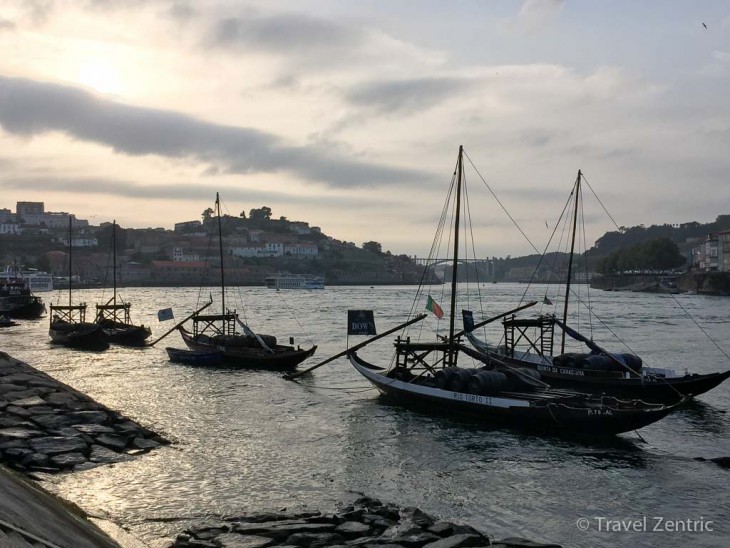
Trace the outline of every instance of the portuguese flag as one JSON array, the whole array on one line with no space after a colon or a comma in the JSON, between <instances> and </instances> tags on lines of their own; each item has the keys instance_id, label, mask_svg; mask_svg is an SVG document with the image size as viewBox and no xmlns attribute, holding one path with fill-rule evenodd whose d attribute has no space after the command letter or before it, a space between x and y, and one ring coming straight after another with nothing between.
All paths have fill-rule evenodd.
<instances>
[{"instance_id":1,"label":"portuguese flag","mask_svg":"<svg viewBox=\"0 0 730 548\"><path fill-rule=\"evenodd\" d=\"M443 317L444 313L442 309L433 299L429 294L426 306L426 310L427 310L435 314L438 319L440 319Z\"/></svg>"}]
</instances>

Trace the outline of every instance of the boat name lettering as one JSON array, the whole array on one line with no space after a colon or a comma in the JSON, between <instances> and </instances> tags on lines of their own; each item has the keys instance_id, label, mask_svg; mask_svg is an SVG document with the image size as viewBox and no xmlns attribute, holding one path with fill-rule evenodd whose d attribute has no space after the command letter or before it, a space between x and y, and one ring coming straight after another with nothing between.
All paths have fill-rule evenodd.
<instances>
[{"instance_id":1,"label":"boat name lettering","mask_svg":"<svg viewBox=\"0 0 730 548\"><path fill-rule=\"evenodd\" d=\"M543 371L548 372L579 376L584 376L584 371L580 370L573 369L567 368L563 368L554 366L538 365L537 368L538 371Z\"/></svg>"},{"instance_id":2,"label":"boat name lettering","mask_svg":"<svg viewBox=\"0 0 730 548\"><path fill-rule=\"evenodd\" d=\"M612 410L608 409L587 409L587 414L590 415L599 415L608 416L613 415L613 414Z\"/></svg>"},{"instance_id":3,"label":"boat name lettering","mask_svg":"<svg viewBox=\"0 0 730 548\"><path fill-rule=\"evenodd\" d=\"M452 392L452 398L459 401L471 402L481 404L491 405L493 400L489 397L471 394L466 394L458 392Z\"/></svg>"}]
</instances>

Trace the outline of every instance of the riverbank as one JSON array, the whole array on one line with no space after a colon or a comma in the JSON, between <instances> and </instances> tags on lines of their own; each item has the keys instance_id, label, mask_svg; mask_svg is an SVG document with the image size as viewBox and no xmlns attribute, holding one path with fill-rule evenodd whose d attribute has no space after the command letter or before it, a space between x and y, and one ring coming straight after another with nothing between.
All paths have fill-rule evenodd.
<instances>
[{"instance_id":1,"label":"riverbank","mask_svg":"<svg viewBox=\"0 0 730 548\"><path fill-rule=\"evenodd\" d=\"M50 474L82 470L130 459L169 442L159 435L64 384L20 361L0 351L0 546L37 546L79 548L110 548L122 546L108 536L109 531L117 538L124 537L124 547L144 546L113 524L99 519L105 532L88 520L83 512L48 493L32 480L43 480Z\"/></svg>"}]
</instances>

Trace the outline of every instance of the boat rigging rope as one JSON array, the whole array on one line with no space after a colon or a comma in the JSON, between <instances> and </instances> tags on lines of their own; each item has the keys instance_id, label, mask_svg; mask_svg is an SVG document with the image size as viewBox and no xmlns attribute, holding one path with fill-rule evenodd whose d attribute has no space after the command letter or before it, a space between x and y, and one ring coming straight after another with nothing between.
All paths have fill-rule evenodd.
<instances>
[{"instance_id":1,"label":"boat rigging rope","mask_svg":"<svg viewBox=\"0 0 730 548\"><path fill-rule=\"evenodd\" d=\"M280 299L283 303L290 315L295 321L304 335L311 345L315 345L309 333L305 329L298 319L284 298L281 291L275 292L278 294Z\"/></svg>"},{"instance_id":2,"label":"boat rigging rope","mask_svg":"<svg viewBox=\"0 0 730 548\"><path fill-rule=\"evenodd\" d=\"M709 335L705 329L701 327L698 323L681 304L674 295L671 295L674 301L679 307L690 319L697 327L718 349L729 361L730 357L718 343Z\"/></svg>"}]
</instances>

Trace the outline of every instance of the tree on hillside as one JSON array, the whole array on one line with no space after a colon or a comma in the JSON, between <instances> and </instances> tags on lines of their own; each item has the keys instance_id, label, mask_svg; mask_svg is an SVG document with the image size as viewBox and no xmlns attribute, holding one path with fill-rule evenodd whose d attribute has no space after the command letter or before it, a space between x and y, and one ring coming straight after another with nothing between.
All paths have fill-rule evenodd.
<instances>
[{"instance_id":1,"label":"tree on hillside","mask_svg":"<svg viewBox=\"0 0 730 548\"><path fill-rule=\"evenodd\" d=\"M112 234L112 227L115 227L116 243L117 250L120 251L126 249L127 245L127 231L118 225L109 224L96 231L95 236L98 242L98 249L104 251L108 251L112 250L113 237Z\"/></svg>"},{"instance_id":2,"label":"tree on hillside","mask_svg":"<svg viewBox=\"0 0 730 548\"><path fill-rule=\"evenodd\" d=\"M373 241L369 241L362 244L362 249L374 253L378 255L382 254L382 245L378 242Z\"/></svg>"},{"instance_id":3,"label":"tree on hillside","mask_svg":"<svg viewBox=\"0 0 730 548\"><path fill-rule=\"evenodd\" d=\"M255 226L262 226L271 219L272 211L270 207L264 206L260 208L252 208L249 213L249 219L251 223Z\"/></svg>"},{"instance_id":4,"label":"tree on hillside","mask_svg":"<svg viewBox=\"0 0 730 548\"><path fill-rule=\"evenodd\" d=\"M214 209L209 207L202 212L202 218L203 224L211 219L214 213Z\"/></svg>"},{"instance_id":5,"label":"tree on hillside","mask_svg":"<svg viewBox=\"0 0 730 548\"><path fill-rule=\"evenodd\" d=\"M598 272L606 274L630 271L662 271L675 269L683 265L686 260L679 250L677 244L668 238L657 238L649 241L637 244L629 248L618 250L598 262L597 268Z\"/></svg>"}]
</instances>

